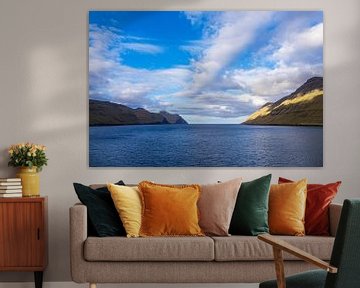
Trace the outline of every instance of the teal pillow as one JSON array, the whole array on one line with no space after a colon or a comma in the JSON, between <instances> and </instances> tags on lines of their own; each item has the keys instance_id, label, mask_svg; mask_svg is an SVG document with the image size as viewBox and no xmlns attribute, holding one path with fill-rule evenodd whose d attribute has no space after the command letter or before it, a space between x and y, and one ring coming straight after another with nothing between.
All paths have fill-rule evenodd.
<instances>
[{"instance_id":1,"label":"teal pillow","mask_svg":"<svg viewBox=\"0 0 360 288\"><path fill-rule=\"evenodd\" d=\"M255 236L262 233L269 233L268 220L268 204L270 184L272 174L267 175L249 182L243 182L240 187L230 225L229 233L233 235L251 235Z\"/></svg>"}]
</instances>

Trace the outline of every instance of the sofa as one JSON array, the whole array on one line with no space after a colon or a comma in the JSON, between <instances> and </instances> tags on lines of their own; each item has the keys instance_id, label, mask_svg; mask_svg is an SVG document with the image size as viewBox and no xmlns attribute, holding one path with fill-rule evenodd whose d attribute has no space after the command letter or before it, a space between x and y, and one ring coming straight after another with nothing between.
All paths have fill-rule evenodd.
<instances>
[{"instance_id":1,"label":"sofa","mask_svg":"<svg viewBox=\"0 0 360 288\"><path fill-rule=\"evenodd\" d=\"M70 245L71 273L73 281L80 283L90 283L90 287L95 288L97 283L255 283L274 278L275 272L273 261L272 247L259 240L254 236L202 237L157 237L137 238L115 237L94 237L88 236L87 207L81 204L75 204L70 210ZM329 212L330 222L330 236L278 236L282 239L326 261L330 258L342 206L338 204L331 204ZM311 265L297 259L290 255L284 253L285 267L285 274L291 274L311 269Z\"/></svg>"}]
</instances>

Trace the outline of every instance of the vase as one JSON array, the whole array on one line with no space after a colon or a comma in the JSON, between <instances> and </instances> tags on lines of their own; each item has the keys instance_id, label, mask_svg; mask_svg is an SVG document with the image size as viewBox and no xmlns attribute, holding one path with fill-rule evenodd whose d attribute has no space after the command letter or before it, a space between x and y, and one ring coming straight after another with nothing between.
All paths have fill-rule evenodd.
<instances>
[{"instance_id":1,"label":"vase","mask_svg":"<svg viewBox=\"0 0 360 288\"><path fill-rule=\"evenodd\" d=\"M36 197L40 196L40 188L39 181L40 183L39 176L39 175L37 171L37 167L32 166L34 167L20 167L16 176L21 179L22 185L22 196L25 197Z\"/></svg>"}]
</instances>

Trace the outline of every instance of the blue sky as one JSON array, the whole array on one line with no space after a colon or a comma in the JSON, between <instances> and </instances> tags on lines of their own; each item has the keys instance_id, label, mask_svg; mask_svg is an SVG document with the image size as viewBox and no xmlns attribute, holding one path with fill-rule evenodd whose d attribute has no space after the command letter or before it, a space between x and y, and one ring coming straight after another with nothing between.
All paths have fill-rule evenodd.
<instances>
[{"instance_id":1,"label":"blue sky","mask_svg":"<svg viewBox=\"0 0 360 288\"><path fill-rule=\"evenodd\" d=\"M166 111L179 114L190 123L241 123L252 113L267 102L272 102L292 92L310 77L323 75L323 13L319 11L215 11L211 12L191 11L167 11L163 12L135 11L91 11L89 15L89 95L91 99L105 100L126 105L133 108L141 107L153 112Z\"/></svg>"}]
</instances>

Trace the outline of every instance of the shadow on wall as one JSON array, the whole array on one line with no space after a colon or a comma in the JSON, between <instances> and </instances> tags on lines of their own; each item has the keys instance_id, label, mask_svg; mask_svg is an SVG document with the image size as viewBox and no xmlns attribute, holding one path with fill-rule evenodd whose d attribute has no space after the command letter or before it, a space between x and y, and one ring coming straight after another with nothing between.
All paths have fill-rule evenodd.
<instances>
[{"instance_id":1,"label":"shadow on wall","mask_svg":"<svg viewBox=\"0 0 360 288\"><path fill-rule=\"evenodd\" d=\"M0 168L1 172L0 178L11 177L13 176L13 174L9 167L8 169L7 166L8 168L8 164L7 164L9 159L8 152L8 148L6 147L7 148L0 149L0 167L3 167L3 169L1 169Z\"/></svg>"},{"instance_id":2,"label":"shadow on wall","mask_svg":"<svg viewBox=\"0 0 360 288\"><path fill-rule=\"evenodd\" d=\"M87 115L86 111L87 93L86 85L87 65L87 37L86 19L87 8L63 2L54 3L39 1L20 4L9 0L6 11L0 9L0 18L6 23L13 23L1 28L2 41L0 57L1 69L5 77L0 80L3 93L8 93L6 101L2 101L0 117L1 122L0 177L15 177L16 169L7 167L7 147L12 144L27 141L48 145L49 166L45 167L41 175L41 195L49 195L49 264L45 276L45 281L70 280L68 238L68 207L75 202L71 190L71 181L81 169L85 171L84 152L88 150L83 144L86 137ZM16 282L33 281L33 275L28 273L1 272L0 282L14 281Z\"/></svg>"},{"instance_id":3,"label":"shadow on wall","mask_svg":"<svg viewBox=\"0 0 360 288\"><path fill-rule=\"evenodd\" d=\"M49 262L44 281L70 281L68 233L68 209L76 200L71 183L76 180L80 181L82 174L89 174L87 161L88 141L88 115L87 74L88 36L88 10L107 10L109 6L103 7L100 2L90 4L82 1L75 3L71 1L46 2L38 0L24 3L16 1L6 1L6 9L0 9L0 23L11 23L11 25L0 25L0 32L2 39L0 50L0 84L3 93L8 95L0 107L0 133L1 137L0 156L0 177L14 177L16 169L7 167L8 156L6 148L12 144L27 141L48 145L47 155L50 163L41 173L41 194L49 196ZM1 272L0 282L20 282L33 280L31 273ZM177 5L167 2L155 7L160 10L174 10ZM144 10L143 3L134 3L128 10ZM114 9L122 9L118 2L114 1ZM149 3L149 10L154 8L154 4ZM192 6L197 1L191 1Z\"/></svg>"}]
</instances>

